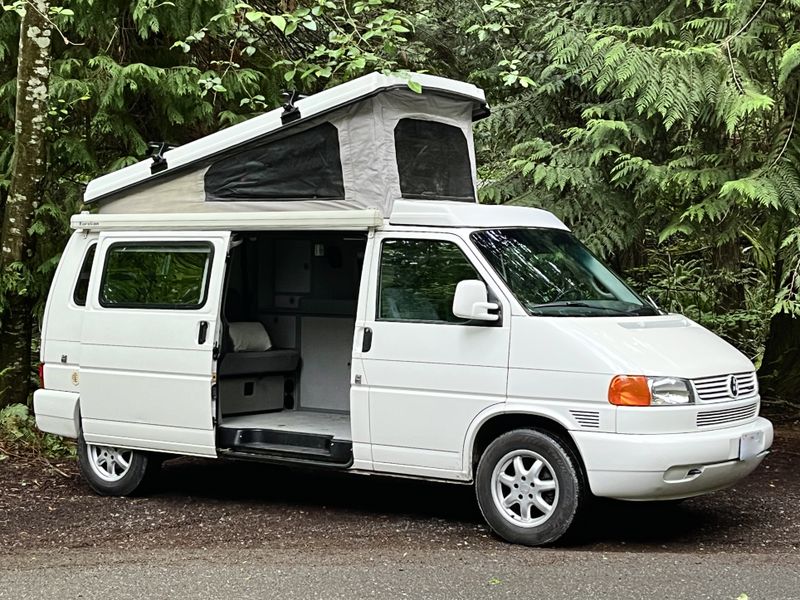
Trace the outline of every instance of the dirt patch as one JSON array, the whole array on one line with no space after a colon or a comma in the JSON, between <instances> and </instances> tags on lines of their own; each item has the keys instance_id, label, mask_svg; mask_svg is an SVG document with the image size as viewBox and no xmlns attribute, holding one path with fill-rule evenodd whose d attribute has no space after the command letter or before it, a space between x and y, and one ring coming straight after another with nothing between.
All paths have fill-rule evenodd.
<instances>
[{"instance_id":1,"label":"dirt patch","mask_svg":"<svg viewBox=\"0 0 800 600\"><path fill-rule=\"evenodd\" d=\"M110 498L97 496L81 481L74 461L55 463L65 476L38 462L0 461L0 554L88 547L102 549L209 548L213 547L298 550L312 543L316 549L341 549L348 546L380 549L389 544L397 550L464 546L498 552L507 547L491 535L481 519L471 487L371 476L360 476L274 467L251 463L190 459L167 461L153 493L142 498ZM800 428L796 424L779 428L773 452L752 476L731 489L671 506L603 501L592 506L569 547L578 550L704 552L732 551L758 553L797 551L800 541Z\"/></svg>"}]
</instances>

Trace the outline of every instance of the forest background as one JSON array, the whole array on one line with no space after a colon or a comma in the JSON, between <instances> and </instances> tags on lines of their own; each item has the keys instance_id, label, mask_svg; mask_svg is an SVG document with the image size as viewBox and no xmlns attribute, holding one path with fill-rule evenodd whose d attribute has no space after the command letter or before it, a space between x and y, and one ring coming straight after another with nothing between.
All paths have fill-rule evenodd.
<instances>
[{"instance_id":1,"label":"forest background","mask_svg":"<svg viewBox=\"0 0 800 600\"><path fill-rule=\"evenodd\" d=\"M187 142L281 105L281 93L292 88L308 94L371 71L424 72L470 81L485 89L494 113L476 126L481 201L542 207L555 213L641 293L651 295L664 309L683 313L721 335L757 363L765 403L774 414L799 415L800 358L800 0L622 0L618 1L452 0L438 4L421 0L294 0L238 2L227 0L63 0L57 5L44 0L5 1L0 18L0 406L27 403L35 386L39 327L49 283L69 234L68 217L81 209L82 189L90 179L146 158L151 141ZM408 87L420 91L412 75Z\"/></svg>"}]
</instances>

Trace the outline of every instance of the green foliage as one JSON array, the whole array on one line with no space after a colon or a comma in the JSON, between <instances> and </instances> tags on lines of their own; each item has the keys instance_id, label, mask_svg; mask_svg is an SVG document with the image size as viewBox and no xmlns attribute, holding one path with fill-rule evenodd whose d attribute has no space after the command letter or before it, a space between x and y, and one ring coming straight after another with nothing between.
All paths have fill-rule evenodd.
<instances>
[{"instance_id":1,"label":"green foliage","mask_svg":"<svg viewBox=\"0 0 800 600\"><path fill-rule=\"evenodd\" d=\"M195 32L221 11L226 2L171 3L146 0L124 3L102 0L95 2L78 1L53 14L59 31L54 40L48 121L48 178L31 227L37 250L29 263L15 265L10 271L0 275L0 326L5 292L11 290L33 298L36 314L41 314L50 279L69 232L68 217L81 209L83 186L96 176L131 164L147 156L148 142L162 140L180 144L243 118L251 108L239 104L241 97L261 97L264 107L278 104L280 77L271 75L263 63L245 64L234 70L226 70L223 63L230 57L230 49L224 40L206 40L203 47L188 55L170 49L170 44ZM0 12L0 145L0 215L4 190L8 189L14 128L15 72L19 18L15 11ZM212 80L211 90L202 82Z\"/></svg>"},{"instance_id":2,"label":"green foliage","mask_svg":"<svg viewBox=\"0 0 800 600\"><path fill-rule=\"evenodd\" d=\"M218 63L228 73L240 70L242 57L251 57L279 73L286 85L296 85L307 91L318 89L320 82L345 80L369 71L406 72L424 52L423 48L409 39L415 25L405 11L396 7L394 0L357 0L345 3L326 0L307 0L299 2L224 2L220 11L201 28L182 40L176 41L172 46L186 53L207 39L230 39L230 57ZM219 81L204 82L206 89L222 92L226 89ZM411 81L409 86L417 91L418 85Z\"/></svg>"},{"instance_id":3,"label":"green foliage","mask_svg":"<svg viewBox=\"0 0 800 600\"><path fill-rule=\"evenodd\" d=\"M716 314L715 320L701 319L746 348L762 344L769 309L798 314L797 264L800 257L791 225L800 219L800 145L797 116L800 99L800 14L793 2L711 2L666 0L619 3L563 1L554 3L530 2L513 19L513 30L524 35L524 53L518 40L495 27L483 48L494 51L499 64L513 53L521 71L535 83L506 96L496 118L479 127L479 139L490 139L495 151L482 166L485 183L481 190L483 201L520 203L545 207L557 213L601 254L616 260L623 271L645 266L658 274L665 250L676 244L687 244L690 252L670 262L670 272L681 279L688 268L703 265L702 282L719 273L719 280L699 314ZM660 246L650 254L640 242L651 231ZM745 330L754 337L752 344L743 339ZM723 314L740 324L722 323ZM753 299L751 289L767 292Z\"/></svg>"},{"instance_id":4,"label":"green foliage","mask_svg":"<svg viewBox=\"0 0 800 600\"><path fill-rule=\"evenodd\" d=\"M0 409L0 460L7 459L9 454L28 456L38 456L54 458L74 457L76 453L74 444L68 440L55 435L43 433L36 428L35 419L30 413L27 406L20 404L14 404Z\"/></svg>"},{"instance_id":5,"label":"green foliage","mask_svg":"<svg viewBox=\"0 0 800 600\"><path fill-rule=\"evenodd\" d=\"M779 86L783 86L787 81L792 72L800 65L800 42L796 42L789 47L784 54L780 62L778 84Z\"/></svg>"},{"instance_id":6,"label":"green foliage","mask_svg":"<svg viewBox=\"0 0 800 600\"><path fill-rule=\"evenodd\" d=\"M755 266L745 264L737 273L716 269L713 264L704 258L703 249L695 248L687 239L676 239L667 244L659 244L653 231L648 231L645 236L644 265L627 269L627 273L638 290L656 300L659 306L668 311L683 314L719 334L757 363L763 353L770 313L774 299L769 289L763 285L764 273ZM741 285L745 292L744 301L734 306L723 306L720 300L732 286Z\"/></svg>"}]
</instances>

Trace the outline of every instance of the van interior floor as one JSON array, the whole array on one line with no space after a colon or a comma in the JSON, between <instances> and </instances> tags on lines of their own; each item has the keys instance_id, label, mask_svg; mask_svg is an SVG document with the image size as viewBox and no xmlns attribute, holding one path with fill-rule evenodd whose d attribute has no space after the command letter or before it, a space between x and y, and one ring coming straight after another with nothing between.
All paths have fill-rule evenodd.
<instances>
[{"instance_id":1,"label":"van interior floor","mask_svg":"<svg viewBox=\"0 0 800 600\"><path fill-rule=\"evenodd\" d=\"M349 414L305 410L285 410L281 411L224 417L218 431L218 449L222 455L236 456L269 461L309 463L338 467L345 467L352 464L352 443Z\"/></svg>"},{"instance_id":2,"label":"van interior floor","mask_svg":"<svg viewBox=\"0 0 800 600\"><path fill-rule=\"evenodd\" d=\"M283 410L284 411L248 415L224 417L221 427L239 429L265 429L296 433L306 433L316 435L326 435L342 441L351 441L350 415L318 411L300 410Z\"/></svg>"}]
</instances>

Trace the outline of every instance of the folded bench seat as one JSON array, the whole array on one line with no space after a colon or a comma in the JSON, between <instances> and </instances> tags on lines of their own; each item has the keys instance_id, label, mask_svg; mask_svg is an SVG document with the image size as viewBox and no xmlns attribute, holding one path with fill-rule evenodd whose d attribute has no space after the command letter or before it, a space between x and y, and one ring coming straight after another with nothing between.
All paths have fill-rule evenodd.
<instances>
[{"instance_id":1,"label":"folded bench seat","mask_svg":"<svg viewBox=\"0 0 800 600\"><path fill-rule=\"evenodd\" d=\"M298 368L300 356L298 351L291 349L280 349L272 348L271 341L261 322L236 322L229 323L228 330L232 349L222 356L218 370L219 376L238 376L276 374L293 372Z\"/></svg>"}]
</instances>

